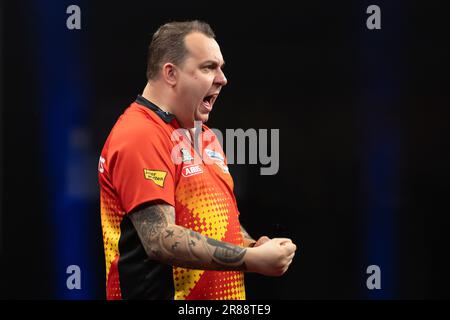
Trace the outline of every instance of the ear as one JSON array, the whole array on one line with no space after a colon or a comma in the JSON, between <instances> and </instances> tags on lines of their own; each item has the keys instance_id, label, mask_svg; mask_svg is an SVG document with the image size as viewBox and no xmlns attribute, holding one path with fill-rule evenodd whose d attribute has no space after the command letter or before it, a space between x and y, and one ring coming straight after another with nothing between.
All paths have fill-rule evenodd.
<instances>
[{"instance_id":1,"label":"ear","mask_svg":"<svg viewBox=\"0 0 450 320\"><path fill-rule=\"evenodd\" d=\"M163 65L162 70L162 74L164 79L170 86L174 87L176 84L178 80L178 71L175 65L171 63L167 63Z\"/></svg>"}]
</instances>

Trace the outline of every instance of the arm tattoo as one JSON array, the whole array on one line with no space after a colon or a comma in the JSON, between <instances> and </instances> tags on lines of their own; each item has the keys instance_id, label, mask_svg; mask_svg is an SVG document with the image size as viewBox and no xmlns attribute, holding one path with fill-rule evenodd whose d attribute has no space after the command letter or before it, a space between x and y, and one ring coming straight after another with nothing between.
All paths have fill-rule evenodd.
<instances>
[{"instance_id":1,"label":"arm tattoo","mask_svg":"<svg viewBox=\"0 0 450 320\"><path fill-rule=\"evenodd\" d=\"M215 247L214 256L219 262L228 263L232 263L239 262L243 257L245 253L246 249L241 247L235 246L209 238L207 238L207 243Z\"/></svg>"},{"instance_id":2,"label":"arm tattoo","mask_svg":"<svg viewBox=\"0 0 450 320\"><path fill-rule=\"evenodd\" d=\"M165 238L172 237L174 236L174 231L172 230L166 230L166 234Z\"/></svg>"},{"instance_id":3,"label":"arm tattoo","mask_svg":"<svg viewBox=\"0 0 450 320\"><path fill-rule=\"evenodd\" d=\"M194 231L175 224L175 211L172 206L164 204L155 204L134 212L129 215L129 216L138 233L145 250L150 258L172 265L194 269L213 270L246 270L244 259L247 249L242 247L210 238Z\"/></svg>"}]
</instances>

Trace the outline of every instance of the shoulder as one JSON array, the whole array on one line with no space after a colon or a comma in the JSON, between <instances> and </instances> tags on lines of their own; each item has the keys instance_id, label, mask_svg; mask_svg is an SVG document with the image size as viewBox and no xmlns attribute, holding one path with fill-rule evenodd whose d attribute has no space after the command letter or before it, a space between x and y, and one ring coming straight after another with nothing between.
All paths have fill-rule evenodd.
<instances>
[{"instance_id":1,"label":"shoulder","mask_svg":"<svg viewBox=\"0 0 450 320\"><path fill-rule=\"evenodd\" d=\"M129 108L128 107L118 120L111 131L110 144L120 147L139 145L142 146L148 144L171 145L171 130L169 126L160 120L158 122L157 115L153 116L149 113L153 111L147 111L133 103Z\"/></svg>"}]
</instances>

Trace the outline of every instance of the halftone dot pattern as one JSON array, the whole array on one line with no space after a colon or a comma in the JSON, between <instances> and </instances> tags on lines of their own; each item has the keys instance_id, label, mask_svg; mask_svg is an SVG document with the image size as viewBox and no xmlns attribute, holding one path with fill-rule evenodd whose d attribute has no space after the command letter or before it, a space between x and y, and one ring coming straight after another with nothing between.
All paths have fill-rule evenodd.
<instances>
[{"instance_id":1,"label":"halftone dot pattern","mask_svg":"<svg viewBox=\"0 0 450 320\"><path fill-rule=\"evenodd\" d=\"M121 207L115 198L102 191L100 197L101 207L101 220L102 226L104 247L106 266L106 272L107 294L108 296L113 295L111 296L119 295L119 297L115 297L120 299L120 288L118 272L117 267L111 268L114 262L117 264L119 253L118 246L120 235L120 225L124 215L124 213Z\"/></svg>"},{"instance_id":2,"label":"halftone dot pattern","mask_svg":"<svg viewBox=\"0 0 450 320\"><path fill-rule=\"evenodd\" d=\"M120 286L120 282L118 268L118 264L119 256L116 256L116 257L111 264L110 269L109 277L107 279L107 299L110 300L121 300L122 298Z\"/></svg>"},{"instance_id":3,"label":"halftone dot pattern","mask_svg":"<svg viewBox=\"0 0 450 320\"><path fill-rule=\"evenodd\" d=\"M192 270L183 268L175 267L173 269L173 274L175 289L175 293L174 300L186 300L188 293L184 288L190 288L194 286L198 282L205 271L203 270Z\"/></svg>"},{"instance_id":4,"label":"halftone dot pattern","mask_svg":"<svg viewBox=\"0 0 450 320\"><path fill-rule=\"evenodd\" d=\"M223 239L227 230L229 207L230 205L223 193L217 191L214 185L210 181L198 179L193 179L192 183L188 184L180 184L179 188L180 190L176 195L176 200L187 209L188 214L177 213L177 224L184 226L190 229L212 238L219 240Z\"/></svg>"},{"instance_id":5,"label":"halftone dot pattern","mask_svg":"<svg viewBox=\"0 0 450 320\"><path fill-rule=\"evenodd\" d=\"M219 188L212 177L205 177L212 168L204 167L204 173L181 180L176 191L176 223L197 232L214 239L239 245L243 244L238 217L238 213L234 206L233 199L227 191ZM245 299L245 292L242 272L201 271L184 268L174 267L173 272L175 288L175 299Z\"/></svg>"},{"instance_id":6,"label":"halftone dot pattern","mask_svg":"<svg viewBox=\"0 0 450 320\"><path fill-rule=\"evenodd\" d=\"M245 300L244 276L242 272L232 271L207 271L201 278L196 285L195 291L193 290L186 298L187 300L191 299L202 300Z\"/></svg>"}]
</instances>

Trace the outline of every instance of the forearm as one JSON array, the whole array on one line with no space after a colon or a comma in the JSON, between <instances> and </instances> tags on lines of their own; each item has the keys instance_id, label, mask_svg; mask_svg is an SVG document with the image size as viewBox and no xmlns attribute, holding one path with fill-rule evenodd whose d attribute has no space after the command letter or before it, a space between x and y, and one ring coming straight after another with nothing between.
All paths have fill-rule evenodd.
<instances>
[{"instance_id":1,"label":"forearm","mask_svg":"<svg viewBox=\"0 0 450 320\"><path fill-rule=\"evenodd\" d=\"M213 239L196 232L180 226L172 224L168 224L160 234L150 242L152 248L149 251L151 257L165 263L173 265L195 269L214 270L246 270L244 260L247 249L242 247Z\"/></svg>"},{"instance_id":2,"label":"forearm","mask_svg":"<svg viewBox=\"0 0 450 320\"><path fill-rule=\"evenodd\" d=\"M153 206L131 215L131 219L135 226L141 239L141 241L149 257L158 261L172 265L194 269L217 270L246 270L245 259L247 249L242 247L213 239L191 230L174 224L174 213L169 206Z\"/></svg>"}]
</instances>

